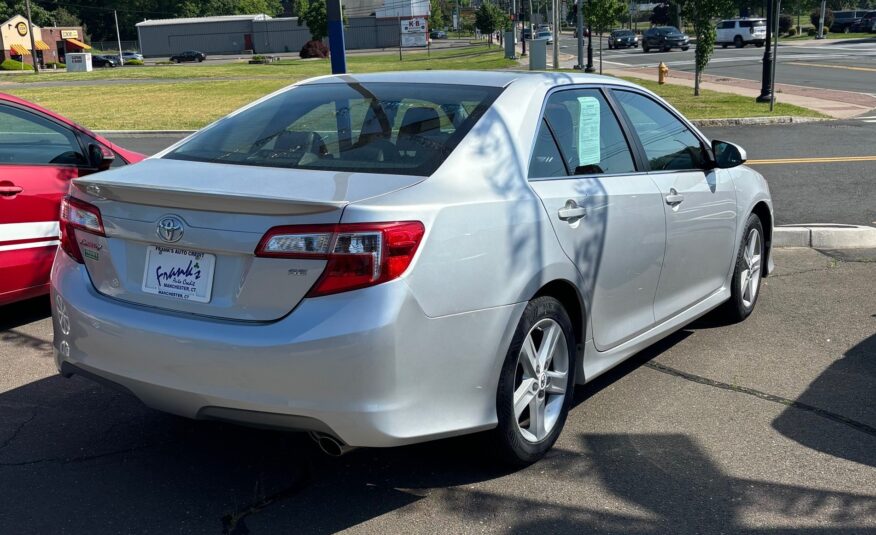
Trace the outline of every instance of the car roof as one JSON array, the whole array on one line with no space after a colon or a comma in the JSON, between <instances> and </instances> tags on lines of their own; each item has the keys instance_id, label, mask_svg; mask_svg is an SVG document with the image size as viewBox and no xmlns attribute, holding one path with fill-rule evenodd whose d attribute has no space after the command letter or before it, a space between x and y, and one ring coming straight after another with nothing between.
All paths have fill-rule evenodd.
<instances>
[{"instance_id":1,"label":"car roof","mask_svg":"<svg viewBox=\"0 0 876 535\"><path fill-rule=\"evenodd\" d=\"M619 78L582 73L569 72L516 71L512 70L498 71L447 71L433 70L431 71L404 71L329 75L302 81L299 85L334 83L373 83L377 82L396 83L410 83L466 85L497 87L506 87L514 83L530 83L541 84L553 82L557 85L578 84L608 84L638 87Z\"/></svg>"}]
</instances>

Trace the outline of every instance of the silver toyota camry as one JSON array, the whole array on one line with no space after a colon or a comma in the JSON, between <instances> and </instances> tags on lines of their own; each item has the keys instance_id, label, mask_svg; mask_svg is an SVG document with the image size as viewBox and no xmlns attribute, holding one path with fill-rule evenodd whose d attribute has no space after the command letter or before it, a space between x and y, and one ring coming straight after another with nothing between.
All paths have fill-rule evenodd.
<instances>
[{"instance_id":1,"label":"silver toyota camry","mask_svg":"<svg viewBox=\"0 0 876 535\"><path fill-rule=\"evenodd\" d=\"M487 430L507 461L527 464L542 457L561 433L576 385L586 383L642 349L713 309L731 322L746 318L755 305L761 280L771 269L772 202L764 177L744 166L745 151L729 142L709 141L668 103L641 87L617 79L577 74L431 71L320 77L295 84L239 110L138 165L75 180L61 210L61 244L52 273L54 344L59 372L107 382L132 393L149 406L183 416L311 432L326 450L337 454L354 447L386 447Z\"/></svg>"}]
</instances>

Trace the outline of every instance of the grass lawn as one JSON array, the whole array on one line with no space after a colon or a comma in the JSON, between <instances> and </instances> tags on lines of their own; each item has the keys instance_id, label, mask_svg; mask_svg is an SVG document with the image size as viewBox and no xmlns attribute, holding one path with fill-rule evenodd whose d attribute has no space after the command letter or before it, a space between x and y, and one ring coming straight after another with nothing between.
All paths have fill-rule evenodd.
<instances>
[{"instance_id":1,"label":"grass lawn","mask_svg":"<svg viewBox=\"0 0 876 535\"><path fill-rule=\"evenodd\" d=\"M797 106L776 102L774 112L770 113L768 103L758 103L752 98L729 93L723 93L701 89L701 96L697 97L693 96L693 89L685 86L668 84L662 85L652 81L632 78L627 79L632 82L640 85L656 93L667 100L689 119L704 119L750 117L783 116L826 117L818 112Z\"/></svg>"},{"instance_id":2,"label":"grass lawn","mask_svg":"<svg viewBox=\"0 0 876 535\"><path fill-rule=\"evenodd\" d=\"M876 34L872 33L828 33L825 37L828 39L872 39L876 40ZM804 30L803 34L791 37L786 37L784 36L780 38L780 42L787 40L814 40L816 37L807 35Z\"/></svg>"},{"instance_id":3,"label":"grass lawn","mask_svg":"<svg viewBox=\"0 0 876 535\"><path fill-rule=\"evenodd\" d=\"M328 60L288 60L268 65L234 64L195 66L151 67L105 70L98 72L29 76L27 81L44 80L133 79L158 78L158 83L122 83L104 86L92 85L73 85L66 87L28 87L27 83L9 84L0 89L40 104L93 129L104 130L127 130L197 129L258 98L304 78L330 73ZM425 52L405 52L403 61L399 63L397 54L347 56L350 73L398 70L445 69L491 69L519 67L516 62L504 59L502 50L497 47L476 46L462 49L435 51L428 58ZM768 106L742 96L706 91L699 97L693 97L691 88L669 85L660 86L653 82L633 80L663 96L691 119L763 116L769 116ZM778 103L774 115L821 116L814 111Z\"/></svg>"}]
</instances>

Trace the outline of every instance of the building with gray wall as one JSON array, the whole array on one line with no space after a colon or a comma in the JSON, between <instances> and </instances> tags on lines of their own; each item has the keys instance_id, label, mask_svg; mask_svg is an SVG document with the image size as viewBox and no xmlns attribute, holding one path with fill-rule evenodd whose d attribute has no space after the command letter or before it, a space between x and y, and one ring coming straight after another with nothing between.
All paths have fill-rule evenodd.
<instances>
[{"instance_id":1,"label":"building with gray wall","mask_svg":"<svg viewBox=\"0 0 876 535\"><path fill-rule=\"evenodd\" d=\"M310 32L306 25L298 25L298 18L273 18L266 15L250 15L148 20L138 23L137 27L141 53L147 57L169 56L187 50L196 50L209 54L238 54L250 51L255 54L298 52L310 38ZM385 48L398 46L400 37L399 25L397 19L378 19L373 16L349 17L345 29L345 44L347 49Z\"/></svg>"}]
</instances>

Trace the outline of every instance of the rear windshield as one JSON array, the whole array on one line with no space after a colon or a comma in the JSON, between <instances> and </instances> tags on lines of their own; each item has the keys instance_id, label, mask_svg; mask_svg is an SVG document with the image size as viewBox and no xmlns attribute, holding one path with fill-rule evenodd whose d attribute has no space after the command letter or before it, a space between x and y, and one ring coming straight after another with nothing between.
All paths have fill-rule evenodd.
<instances>
[{"instance_id":1,"label":"rear windshield","mask_svg":"<svg viewBox=\"0 0 876 535\"><path fill-rule=\"evenodd\" d=\"M242 112L223 119L212 127L199 133L163 157L170 159L244 165L318 170L381 173L426 176L433 173L499 95L501 88L444 84L365 83L339 83L297 86Z\"/></svg>"},{"instance_id":2,"label":"rear windshield","mask_svg":"<svg viewBox=\"0 0 876 535\"><path fill-rule=\"evenodd\" d=\"M629 30L618 30L613 32L614 35L619 36L628 36L633 35L633 32Z\"/></svg>"},{"instance_id":3,"label":"rear windshield","mask_svg":"<svg viewBox=\"0 0 876 535\"><path fill-rule=\"evenodd\" d=\"M836 11L838 12L834 12L834 14L835 18L842 19L851 18L855 18L856 12L852 11L840 12L842 11Z\"/></svg>"}]
</instances>

